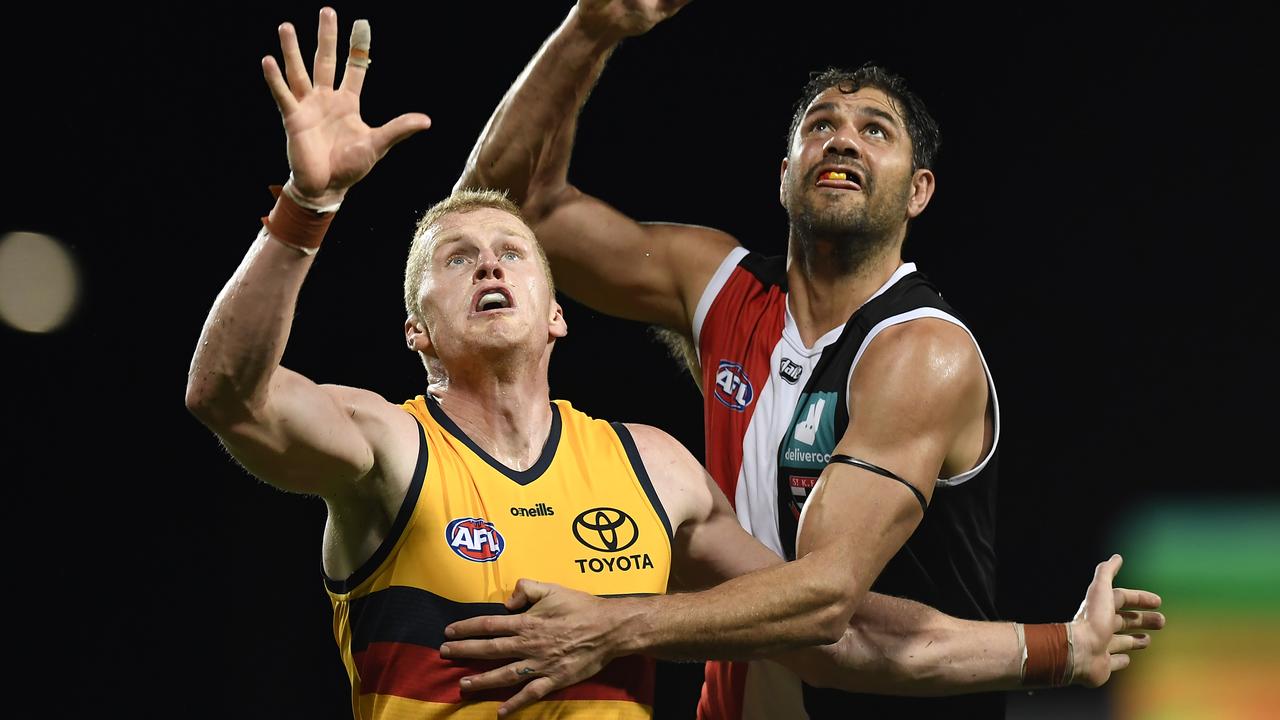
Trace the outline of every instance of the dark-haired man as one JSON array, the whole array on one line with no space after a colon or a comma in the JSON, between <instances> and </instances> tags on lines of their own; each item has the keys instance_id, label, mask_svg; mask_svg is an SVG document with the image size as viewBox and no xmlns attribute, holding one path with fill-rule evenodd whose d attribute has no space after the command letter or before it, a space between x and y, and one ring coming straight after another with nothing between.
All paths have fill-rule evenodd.
<instances>
[{"instance_id":1,"label":"dark-haired man","mask_svg":"<svg viewBox=\"0 0 1280 720\"><path fill-rule=\"evenodd\" d=\"M786 254L769 258L749 252L725 232L699 226L637 222L569 184L566 177L579 111L614 47L673 15L685 2L581 0L521 74L486 126L456 187L503 188L518 200L551 258L558 283L569 295L603 312L668 328L689 342L704 396L707 467L752 535L790 562L699 593L603 603L536 583L516 600L548 599L519 622L472 621L454 627L455 636L510 634L517 640L463 641L449 650L489 657L520 653L523 671L543 676L528 685L524 699L536 697L622 649L672 658L758 659L800 643L837 641L869 590L911 598L961 618L995 619L995 481L1001 416L992 375L970 330L927 278L901 255L909 224L926 209L936 187L932 164L939 144L938 126L901 77L874 65L815 74L796 104L780 173L779 198L790 220ZM995 693L917 700L803 686L785 667L767 662L709 664L698 714L704 718L800 717L802 705L812 717L877 716L902 710L969 717L1001 717L1005 698ZM1045 651L1060 657L1071 640L1056 625L1028 630L1028 675L1061 674L1039 665ZM499 671L472 680L475 687L525 680Z\"/></svg>"}]
</instances>

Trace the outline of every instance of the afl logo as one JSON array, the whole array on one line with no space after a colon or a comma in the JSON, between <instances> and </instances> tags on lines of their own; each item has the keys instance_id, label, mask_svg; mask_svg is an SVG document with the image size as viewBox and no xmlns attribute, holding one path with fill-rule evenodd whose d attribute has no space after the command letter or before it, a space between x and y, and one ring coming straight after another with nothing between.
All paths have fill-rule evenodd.
<instances>
[{"instance_id":1,"label":"afl logo","mask_svg":"<svg viewBox=\"0 0 1280 720\"><path fill-rule=\"evenodd\" d=\"M466 560L479 563L496 561L505 548L505 540L493 524L481 518L464 517L452 520L447 526L445 532L447 542L454 553Z\"/></svg>"},{"instance_id":2,"label":"afl logo","mask_svg":"<svg viewBox=\"0 0 1280 720\"><path fill-rule=\"evenodd\" d=\"M744 370L740 364L725 360L721 360L719 364L715 380L714 395L719 402L733 410L742 411L752 401L754 394L752 386Z\"/></svg>"},{"instance_id":3,"label":"afl logo","mask_svg":"<svg viewBox=\"0 0 1280 720\"><path fill-rule=\"evenodd\" d=\"M638 528L634 520L623 511L608 507L596 507L583 512L576 517L572 527L573 533L578 542L591 549L602 552L621 552L635 543L638 538Z\"/></svg>"}]
</instances>

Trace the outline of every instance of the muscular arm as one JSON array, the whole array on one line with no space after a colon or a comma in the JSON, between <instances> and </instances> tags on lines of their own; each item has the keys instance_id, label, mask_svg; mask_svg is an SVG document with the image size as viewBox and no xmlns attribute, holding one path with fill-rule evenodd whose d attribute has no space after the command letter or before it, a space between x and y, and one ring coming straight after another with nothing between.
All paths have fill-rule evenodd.
<instances>
[{"instance_id":1,"label":"muscular arm","mask_svg":"<svg viewBox=\"0 0 1280 720\"><path fill-rule=\"evenodd\" d=\"M625 36L640 34L679 9L683 3L658 0L585 0L574 7L559 28L546 41L503 98L481 134L454 189L482 187L506 190L522 207L552 263L557 285L572 297L604 313L672 328L687 336L691 334L691 322L701 292L722 259L738 243L729 235L709 228L667 223L639 223L569 184L567 177L578 115L611 52Z\"/></svg>"},{"instance_id":2,"label":"muscular arm","mask_svg":"<svg viewBox=\"0 0 1280 720\"><path fill-rule=\"evenodd\" d=\"M377 454L370 438L385 435L388 424L409 422L375 394L351 388L323 386L279 365L287 340L299 289L314 260L288 233L298 228L273 215L272 231L263 230L212 307L190 366L186 395L186 406L220 437L235 457L256 476L283 489L335 497L348 493L376 466ZM271 56L263 59L264 75L281 112L287 137L291 176L285 193L305 205L325 207L339 204L349 187L363 177L392 145L430 123L423 115L404 115L380 128L369 128L359 117L359 94L365 71L363 65L348 64L341 87L335 91L337 17L327 8L321 12L314 78L308 77L293 27L286 23L279 30L288 82Z\"/></svg>"},{"instance_id":3,"label":"muscular arm","mask_svg":"<svg viewBox=\"0 0 1280 720\"><path fill-rule=\"evenodd\" d=\"M1012 622L969 621L956 618L914 601L869 593L840 640L830 645L792 651L774 657L812 685L861 692L893 695L928 696L1016 689L1021 686L1022 647Z\"/></svg>"},{"instance_id":4,"label":"muscular arm","mask_svg":"<svg viewBox=\"0 0 1280 720\"><path fill-rule=\"evenodd\" d=\"M910 600L869 592L837 642L788 652L770 657L793 669L811 684L860 692L901 695L933 695L1009 689L1020 687L1022 649L1012 622L965 621ZM742 529L729 502L711 477L677 441L653 427L630 425L645 464L658 485L665 506L683 514L673 544L673 579L676 590L691 591L706 589L761 569L782 565L784 560Z\"/></svg>"},{"instance_id":5,"label":"muscular arm","mask_svg":"<svg viewBox=\"0 0 1280 720\"><path fill-rule=\"evenodd\" d=\"M262 232L212 306L190 367L186 399L187 407L223 441L229 451L254 475L284 490L333 497L350 488L374 468L374 451L356 419L376 412L386 402L371 392L336 386L320 386L300 374L278 365L287 341L298 291L314 259L284 245Z\"/></svg>"},{"instance_id":6,"label":"muscular arm","mask_svg":"<svg viewBox=\"0 0 1280 720\"><path fill-rule=\"evenodd\" d=\"M829 644L839 640L875 578L923 517L915 496L898 482L858 468L835 464L826 468L806 505L797 545L798 560L733 579L705 592L622 601L617 611L631 615L616 634L620 654L643 653L674 659L756 659L801 646ZM950 445L971 412L981 413L985 402L985 376L970 339L964 331L941 321L923 320L886 330L868 348L850 385L851 404L859 410L835 449L894 470L928 498Z\"/></svg>"},{"instance_id":7,"label":"muscular arm","mask_svg":"<svg viewBox=\"0 0 1280 720\"><path fill-rule=\"evenodd\" d=\"M812 685L881 694L930 696L1022 688L1023 647L1013 623L964 621L910 600L868 593L837 642L773 655ZM627 600L604 600L554 585L521 580L507 606L513 611L535 602L529 611L520 615L469 619L449 626L441 651L444 656L481 659L526 658L462 681L465 689L480 690L526 682L530 676L518 670L533 668L535 679L503 707L512 710L594 673L608 660L627 652L615 646L621 626L641 618ZM729 503L702 467L673 439L653 427L631 425L631 432L664 506L677 529L673 544L673 562L685 590L725 582L723 587L738 586L786 567L780 558L739 527ZM1120 563L1118 556L1099 566L1072 627L1075 683L1095 687L1128 663L1127 652L1147 647L1150 636L1119 634L1162 627L1163 615L1147 611L1159 607L1160 599L1151 593L1111 588ZM721 647L709 639L690 641L690 655L720 657ZM652 607L673 600L715 597L715 590L665 598L647 598L637 602ZM768 624L744 620L746 632L767 636L774 634ZM466 640L475 636L499 636L489 640Z\"/></svg>"}]
</instances>

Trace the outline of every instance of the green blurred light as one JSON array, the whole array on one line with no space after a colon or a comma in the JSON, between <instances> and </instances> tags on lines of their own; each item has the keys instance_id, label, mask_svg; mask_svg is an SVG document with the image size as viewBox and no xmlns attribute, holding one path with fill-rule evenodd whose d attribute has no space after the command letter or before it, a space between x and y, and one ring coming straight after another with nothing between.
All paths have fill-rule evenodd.
<instances>
[{"instance_id":1,"label":"green blurred light","mask_svg":"<svg viewBox=\"0 0 1280 720\"><path fill-rule=\"evenodd\" d=\"M1125 566L1121 573L1123 585L1150 588L1181 607L1211 605L1215 608L1280 613L1280 501L1256 500L1246 504L1217 501L1156 505L1125 521L1118 545L1125 556Z\"/></svg>"}]
</instances>

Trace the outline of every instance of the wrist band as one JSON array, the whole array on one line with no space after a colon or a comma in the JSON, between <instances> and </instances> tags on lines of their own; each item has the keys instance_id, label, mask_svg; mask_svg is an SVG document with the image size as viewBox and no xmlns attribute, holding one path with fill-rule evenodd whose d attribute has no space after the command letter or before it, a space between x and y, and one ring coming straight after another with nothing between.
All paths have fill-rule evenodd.
<instances>
[{"instance_id":1,"label":"wrist band","mask_svg":"<svg viewBox=\"0 0 1280 720\"><path fill-rule=\"evenodd\" d=\"M1070 684L1073 678L1072 644L1069 626L1063 622L1050 624L1027 624L1021 626L1021 634L1024 639L1022 682L1023 686L1046 687L1060 687Z\"/></svg>"},{"instance_id":2,"label":"wrist band","mask_svg":"<svg viewBox=\"0 0 1280 720\"><path fill-rule=\"evenodd\" d=\"M309 255L315 254L319 247L340 203L327 206L317 206L298 199L289 184L282 186L273 186L269 188L277 202L268 215L263 217L262 221L270 236L283 244Z\"/></svg>"}]
</instances>

